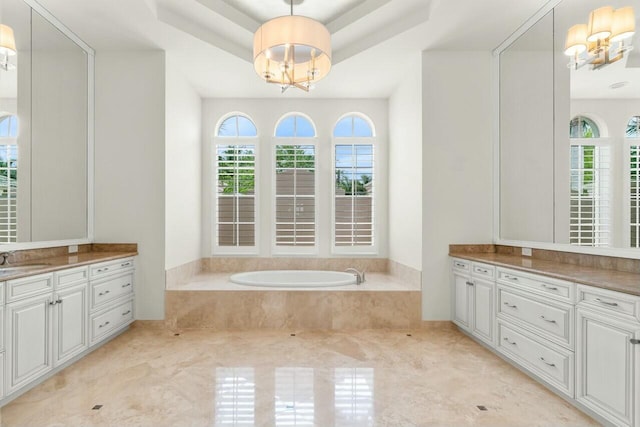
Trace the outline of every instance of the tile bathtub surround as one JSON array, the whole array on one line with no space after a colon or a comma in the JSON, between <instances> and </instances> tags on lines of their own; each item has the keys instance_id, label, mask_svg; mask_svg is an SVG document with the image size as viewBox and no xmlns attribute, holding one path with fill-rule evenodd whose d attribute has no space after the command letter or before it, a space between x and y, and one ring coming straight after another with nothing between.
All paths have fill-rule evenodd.
<instances>
[{"instance_id":1,"label":"tile bathtub surround","mask_svg":"<svg viewBox=\"0 0 640 427\"><path fill-rule=\"evenodd\" d=\"M420 289L422 284L422 272L413 268L397 262L392 260L388 260L388 274L406 283L410 284L415 285Z\"/></svg>"},{"instance_id":2,"label":"tile bathtub surround","mask_svg":"<svg viewBox=\"0 0 640 427\"><path fill-rule=\"evenodd\" d=\"M193 279L196 276L202 272L203 259L199 259L186 264L181 265L177 267L169 269L165 271L165 283L167 289L171 289L183 284L187 283Z\"/></svg>"},{"instance_id":3,"label":"tile bathtub surround","mask_svg":"<svg viewBox=\"0 0 640 427\"><path fill-rule=\"evenodd\" d=\"M143 427L233 425L234 415L245 414L250 425L271 427L293 415L300 421L306 414L310 424L319 426L372 425L383 427L414 426L594 426L598 424L513 367L455 330L359 331L319 331L315 332L273 331L218 332L209 330L185 331L174 337L173 332L135 327L1 409L2 426L139 426ZM301 404L286 408L294 394ZM244 399L226 387L236 384ZM104 405L98 410L92 410L93 405ZM478 405L486 406L487 411L478 410ZM240 402L247 404L241 412Z\"/></svg>"},{"instance_id":4,"label":"tile bathtub surround","mask_svg":"<svg viewBox=\"0 0 640 427\"><path fill-rule=\"evenodd\" d=\"M167 290L165 294L165 320L168 328L172 330L206 328L221 330L248 329L374 329L378 328L391 329L415 328L421 326L421 299L419 291L283 291L277 290L219 291L177 291Z\"/></svg>"}]
</instances>

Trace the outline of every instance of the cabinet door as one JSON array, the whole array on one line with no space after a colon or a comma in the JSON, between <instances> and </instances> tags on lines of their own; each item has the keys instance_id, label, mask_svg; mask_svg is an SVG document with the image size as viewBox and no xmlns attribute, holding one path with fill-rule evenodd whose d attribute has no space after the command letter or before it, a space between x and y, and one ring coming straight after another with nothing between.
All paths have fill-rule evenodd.
<instances>
[{"instance_id":1,"label":"cabinet door","mask_svg":"<svg viewBox=\"0 0 640 427\"><path fill-rule=\"evenodd\" d=\"M6 392L10 393L16 390L49 371L52 367L51 334L51 293L12 303L7 305L7 352L8 374Z\"/></svg>"},{"instance_id":2,"label":"cabinet door","mask_svg":"<svg viewBox=\"0 0 640 427\"><path fill-rule=\"evenodd\" d=\"M494 307L494 303L495 283L474 278L472 290L472 313L473 317L472 326L472 333L479 338L492 345L493 345L495 312Z\"/></svg>"},{"instance_id":3,"label":"cabinet door","mask_svg":"<svg viewBox=\"0 0 640 427\"><path fill-rule=\"evenodd\" d=\"M57 365L61 364L88 348L88 282L80 285L74 286L57 292L56 297L56 303L54 306L54 321L53 336L54 364Z\"/></svg>"},{"instance_id":4,"label":"cabinet door","mask_svg":"<svg viewBox=\"0 0 640 427\"><path fill-rule=\"evenodd\" d=\"M453 272L454 284L454 322L461 327L468 330L470 329L470 313L471 309L470 302L470 279L466 276Z\"/></svg>"},{"instance_id":5,"label":"cabinet door","mask_svg":"<svg viewBox=\"0 0 640 427\"><path fill-rule=\"evenodd\" d=\"M631 342L640 335L640 325L617 320L608 315L602 315L579 307L577 313L577 389L576 394L577 400L615 424L633 426L636 401L640 396L634 397L635 384L637 371L638 347Z\"/></svg>"}]
</instances>

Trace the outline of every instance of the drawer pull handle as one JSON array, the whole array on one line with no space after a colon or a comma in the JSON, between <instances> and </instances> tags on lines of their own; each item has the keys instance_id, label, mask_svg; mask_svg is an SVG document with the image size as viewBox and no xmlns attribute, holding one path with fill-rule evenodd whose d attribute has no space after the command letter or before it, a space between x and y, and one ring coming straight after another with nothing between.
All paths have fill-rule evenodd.
<instances>
[{"instance_id":1,"label":"drawer pull handle","mask_svg":"<svg viewBox=\"0 0 640 427\"><path fill-rule=\"evenodd\" d=\"M476 270L477 272L488 273L488 270L479 268L476 268Z\"/></svg>"},{"instance_id":2,"label":"drawer pull handle","mask_svg":"<svg viewBox=\"0 0 640 427\"><path fill-rule=\"evenodd\" d=\"M464 268L465 266L465 264L459 263L457 262L454 264L458 267Z\"/></svg>"},{"instance_id":3,"label":"drawer pull handle","mask_svg":"<svg viewBox=\"0 0 640 427\"><path fill-rule=\"evenodd\" d=\"M502 303L509 308L516 309L517 309L517 305L511 305L510 303L506 302Z\"/></svg>"},{"instance_id":4,"label":"drawer pull handle","mask_svg":"<svg viewBox=\"0 0 640 427\"><path fill-rule=\"evenodd\" d=\"M58 302L56 301L49 301L48 304L52 306L56 304Z\"/></svg>"},{"instance_id":5,"label":"drawer pull handle","mask_svg":"<svg viewBox=\"0 0 640 427\"><path fill-rule=\"evenodd\" d=\"M131 313L131 310L129 310L124 313L122 313L122 317L123 316L127 315Z\"/></svg>"},{"instance_id":6,"label":"drawer pull handle","mask_svg":"<svg viewBox=\"0 0 640 427\"><path fill-rule=\"evenodd\" d=\"M107 267L103 268L97 270L98 273L106 271L107 271L110 269Z\"/></svg>"},{"instance_id":7,"label":"drawer pull handle","mask_svg":"<svg viewBox=\"0 0 640 427\"><path fill-rule=\"evenodd\" d=\"M549 323L557 324L556 320L551 320L544 317L546 316L542 315L541 314L540 318L545 321Z\"/></svg>"},{"instance_id":8,"label":"drawer pull handle","mask_svg":"<svg viewBox=\"0 0 640 427\"><path fill-rule=\"evenodd\" d=\"M107 290L103 292L101 292L97 295L102 296L103 296L110 293L110 292L111 291Z\"/></svg>"},{"instance_id":9,"label":"drawer pull handle","mask_svg":"<svg viewBox=\"0 0 640 427\"><path fill-rule=\"evenodd\" d=\"M60 304L64 301L61 299L59 299L55 301L56 304Z\"/></svg>"},{"instance_id":10,"label":"drawer pull handle","mask_svg":"<svg viewBox=\"0 0 640 427\"><path fill-rule=\"evenodd\" d=\"M546 361L544 357L540 357L540 360L548 366L553 367L557 366L554 363L550 363Z\"/></svg>"},{"instance_id":11,"label":"drawer pull handle","mask_svg":"<svg viewBox=\"0 0 640 427\"><path fill-rule=\"evenodd\" d=\"M551 286L544 284L542 284L543 287L548 290L557 291L558 289L559 288Z\"/></svg>"},{"instance_id":12,"label":"drawer pull handle","mask_svg":"<svg viewBox=\"0 0 640 427\"><path fill-rule=\"evenodd\" d=\"M602 304L614 307L617 307L618 305L618 303L612 302L604 301L599 298L595 298L595 302L596 301Z\"/></svg>"},{"instance_id":13,"label":"drawer pull handle","mask_svg":"<svg viewBox=\"0 0 640 427\"><path fill-rule=\"evenodd\" d=\"M125 262L127 263L123 263L122 262L121 267L126 267L131 265L131 262Z\"/></svg>"},{"instance_id":14,"label":"drawer pull handle","mask_svg":"<svg viewBox=\"0 0 640 427\"><path fill-rule=\"evenodd\" d=\"M506 337L502 339L504 340L504 341L511 345L516 345L518 344L514 341L510 341L509 338Z\"/></svg>"},{"instance_id":15,"label":"drawer pull handle","mask_svg":"<svg viewBox=\"0 0 640 427\"><path fill-rule=\"evenodd\" d=\"M474 283L469 281L468 281L465 283L469 286L474 286Z\"/></svg>"},{"instance_id":16,"label":"drawer pull handle","mask_svg":"<svg viewBox=\"0 0 640 427\"><path fill-rule=\"evenodd\" d=\"M509 280L516 281L518 281L518 278L513 276L507 275L505 275L505 278Z\"/></svg>"},{"instance_id":17,"label":"drawer pull handle","mask_svg":"<svg viewBox=\"0 0 640 427\"><path fill-rule=\"evenodd\" d=\"M107 321L103 324L99 325L99 328L103 328L105 326L109 325L110 323L111 322Z\"/></svg>"},{"instance_id":18,"label":"drawer pull handle","mask_svg":"<svg viewBox=\"0 0 640 427\"><path fill-rule=\"evenodd\" d=\"M128 284L122 285L122 288L125 288L131 286L131 283L126 283Z\"/></svg>"},{"instance_id":19,"label":"drawer pull handle","mask_svg":"<svg viewBox=\"0 0 640 427\"><path fill-rule=\"evenodd\" d=\"M630 339L630 343L636 345L640 344L640 339L632 339L634 338Z\"/></svg>"}]
</instances>

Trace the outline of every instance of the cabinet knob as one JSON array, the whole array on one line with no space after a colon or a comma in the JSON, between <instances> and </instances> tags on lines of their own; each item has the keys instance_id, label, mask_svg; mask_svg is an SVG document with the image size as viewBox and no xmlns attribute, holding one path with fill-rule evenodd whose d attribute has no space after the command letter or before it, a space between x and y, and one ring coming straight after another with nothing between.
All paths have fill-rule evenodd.
<instances>
[{"instance_id":1,"label":"cabinet knob","mask_svg":"<svg viewBox=\"0 0 640 427\"><path fill-rule=\"evenodd\" d=\"M634 338L630 339L630 343L635 345L640 344L640 339L632 339Z\"/></svg>"}]
</instances>

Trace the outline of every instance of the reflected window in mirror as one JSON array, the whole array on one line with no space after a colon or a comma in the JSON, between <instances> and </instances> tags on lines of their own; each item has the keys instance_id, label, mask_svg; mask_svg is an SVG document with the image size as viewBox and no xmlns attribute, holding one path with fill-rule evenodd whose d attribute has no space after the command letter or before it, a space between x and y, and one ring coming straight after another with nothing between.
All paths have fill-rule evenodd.
<instances>
[{"instance_id":1,"label":"reflected window in mirror","mask_svg":"<svg viewBox=\"0 0 640 427\"><path fill-rule=\"evenodd\" d=\"M17 138L18 120L17 116L10 114L0 115L0 243L13 243L17 241L17 174L18 156Z\"/></svg>"},{"instance_id":2,"label":"reflected window in mirror","mask_svg":"<svg viewBox=\"0 0 640 427\"><path fill-rule=\"evenodd\" d=\"M599 140L600 132L598 127L594 120L584 116L575 116L570 123L570 158L571 162L570 179L570 244L584 246L609 246L610 240L611 225L609 208L610 202L610 165L611 149L607 142Z\"/></svg>"},{"instance_id":3,"label":"reflected window in mirror","mask_svg":"<svg viewBox=\"0 0 640 427\"><path fill-rule=\"evenodd\" d=\"M629 221L628 225L629 235L629 244L631 248L640 248L640 139L640 116L633 116L629 121L626 130L627 144L627 151L629 155L629 190L628 194L629 206L627 211L629 212Z\"/></svg>"},{"instance_id":4,"label":"reflected window in mirror","mask_svg":"<svg viewBox=\"0 0 640 427\"><path fill-rule=\"evenodd\" d=\"M570 138L600 138L600 133L599 128L595 122L589 118L584 116L576 116L571 120L570 125Z\"/></svg>"}]
</instances>

